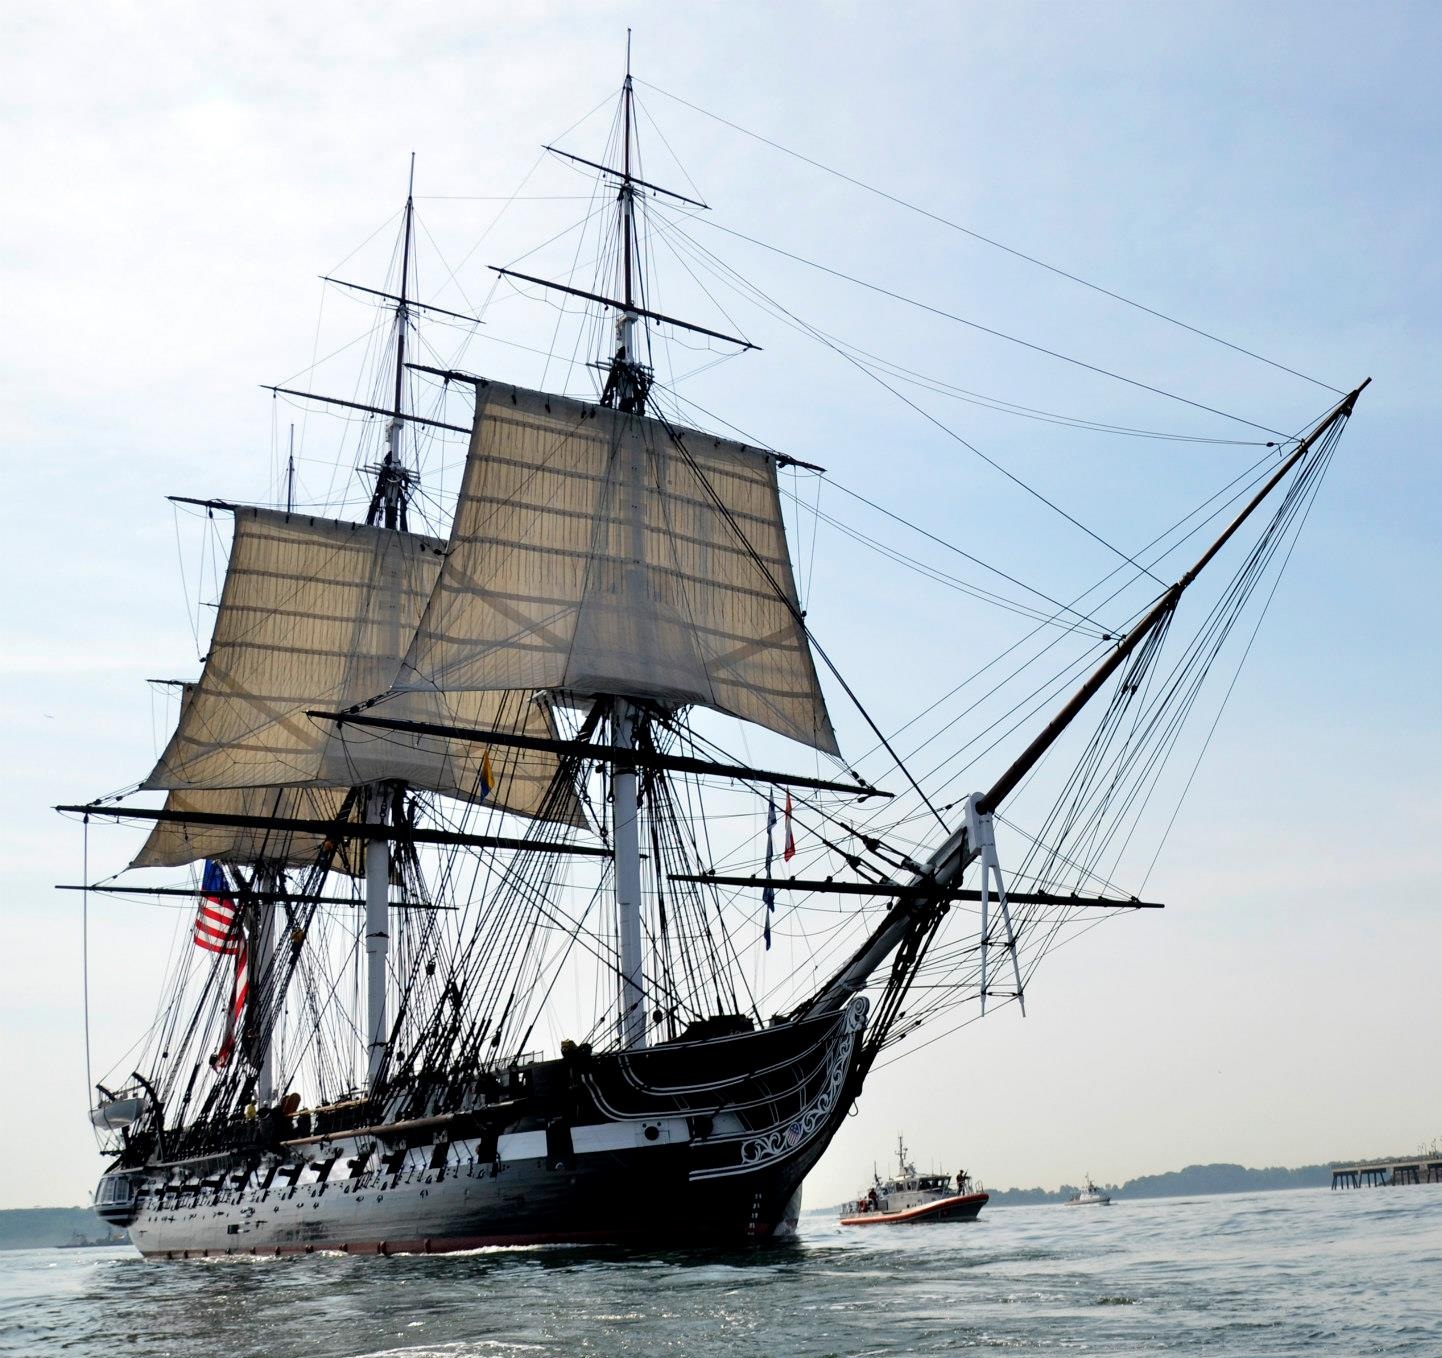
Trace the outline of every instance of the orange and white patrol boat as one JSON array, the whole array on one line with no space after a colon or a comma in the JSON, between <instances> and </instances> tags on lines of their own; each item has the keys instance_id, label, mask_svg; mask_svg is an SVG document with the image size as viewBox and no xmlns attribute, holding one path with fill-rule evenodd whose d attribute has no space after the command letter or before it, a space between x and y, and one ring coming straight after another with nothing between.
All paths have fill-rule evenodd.
<instances>
[{"instance_id":1,"label":"orange and white patrol boat","mask_svg":"<svg viewBox=\"0 0 1442 1358\"><path fill-rule=\"evenodd\" d=\"M843 1210L839 1224L850 1226L920 1222L973 1221L989 1198L963 1169L954 1176L939 1174L919 1174L908 1160L903 1138L898 1136L898 1176L883 1182L876 1174L871 1188L852 1205Z\"/></svg>"}]
</instances>

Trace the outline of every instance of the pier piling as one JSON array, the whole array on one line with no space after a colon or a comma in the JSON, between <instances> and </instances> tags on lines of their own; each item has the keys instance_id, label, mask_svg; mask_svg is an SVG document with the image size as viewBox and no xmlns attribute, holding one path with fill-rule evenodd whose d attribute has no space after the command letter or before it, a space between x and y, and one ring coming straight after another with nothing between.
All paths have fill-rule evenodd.
<instances>
[{"instance_id":1,"label":"pier piling","mask_svg":"<svg viewBox=\"0 0 1442 1358\"><path fill-rule=\"evenodd\" d=\"M1331 1189L1389 1186L1416 1185L1427 1183L1442 1183L1442 1157L1429 1155L1339 1164L1333 1164Z\"/></svg>"}]
</instances>

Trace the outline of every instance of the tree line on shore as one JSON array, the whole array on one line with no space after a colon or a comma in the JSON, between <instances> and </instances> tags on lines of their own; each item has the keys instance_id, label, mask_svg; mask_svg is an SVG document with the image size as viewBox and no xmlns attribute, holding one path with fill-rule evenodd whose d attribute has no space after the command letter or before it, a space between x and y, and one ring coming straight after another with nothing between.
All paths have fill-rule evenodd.
<instances>
[{"instance_id":1,"label":"tree line on shore","mask_svg":"<svg viewBox=\"0 0 1442 1358\"><path fill-rule=\"evenodd\" d=\"M1164 1173L1140 1176L1119 1184L1097 1185L1115 1197L1138 1198L1185 1196L1328 1186L1331 1181L1331 1162L1292 1168L1281 1167L1251 1168L1231 1163L1199 1164ZM1029 1188L987 1189L992 1205L1023 1205L1064 1202L1079 1191L1080 1186L1064 1184L1054 1192L1040 1187Z\"/></svg>"}]
</instances>

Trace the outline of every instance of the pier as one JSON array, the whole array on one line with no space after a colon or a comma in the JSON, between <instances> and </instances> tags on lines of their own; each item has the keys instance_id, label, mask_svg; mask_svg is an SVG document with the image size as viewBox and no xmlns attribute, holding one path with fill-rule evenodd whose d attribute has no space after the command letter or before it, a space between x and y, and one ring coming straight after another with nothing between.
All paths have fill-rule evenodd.
<instances>
[{"instance_id":1,"label":"pier","mask_svg":"<svg viewBox=\"0 0 1442 1358\"><path fill-rule=\"evenodd\" d=\"M1442 1155L1434 1153L1418 1156L1366 1161L1349 1164L1335 1164L1332 1169L1332 1189L1408 1185L1427 1183L1442 1183Z\"/></svg>"}]
</instances>

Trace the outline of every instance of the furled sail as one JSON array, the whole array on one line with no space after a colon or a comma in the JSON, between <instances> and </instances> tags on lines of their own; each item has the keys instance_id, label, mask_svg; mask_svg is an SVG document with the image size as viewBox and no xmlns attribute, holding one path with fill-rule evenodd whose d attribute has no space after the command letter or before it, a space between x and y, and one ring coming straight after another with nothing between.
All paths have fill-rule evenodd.
<instances>
[{"instance_id":1,"label":"furled sail","mask_svg":"<svg viewBox=\"0 0 1442 1358\"><path fill-rule=\"evenodd\" d=\"M459 798L480 799L526 815L576 821L575 801L546 804L557 762L552 755L508 748L491 755L478 743L334 727L305 715L309 709L342 709L387 689L436 581L445 549L438 539L395 530L249 507L235 509L235 534L211 644L200 680L187 690L176 730L144 787L171 790L343 787L389 778ZM529 693L488 692L453 695L431 692L398 696L385 710L400 719L552 736L543 706ZM489 788L481 789L483 760L489 771Z\"/></svg>"},{"instance_id":2,"label":"furled sail","mask_svg":"<svg viewBox=\"0 0 1442 1358\"><path fill-rule=\"evenodd\" d=\"M300 869L316 862L323 848L323 836L279 831L273 828L213 826L163 820L155 824L130 868L179 867L205 858L249 865L264 862ZM165 811L255 817L330 820L338 816L347 790L322 788L245 788L169 792L164 805ZM335 870L359 876L363 863L363 845L353 840L345 842L333 862Z\"/></svg>"},{"instance_id":3,"label":"furled sail","mask_svg":"<svg viewBox=\"0 0 1442 1358\"><path fill-rule=\"evenodd\" d=\"M472 441L444 564L398 678L397 689L427 693L515 690L641 696L679 704L705 704L834 754L838 750L802 623L780 507L774 454L654 419L493 383L479 383Z\"/></svg>"}]
</instances>

